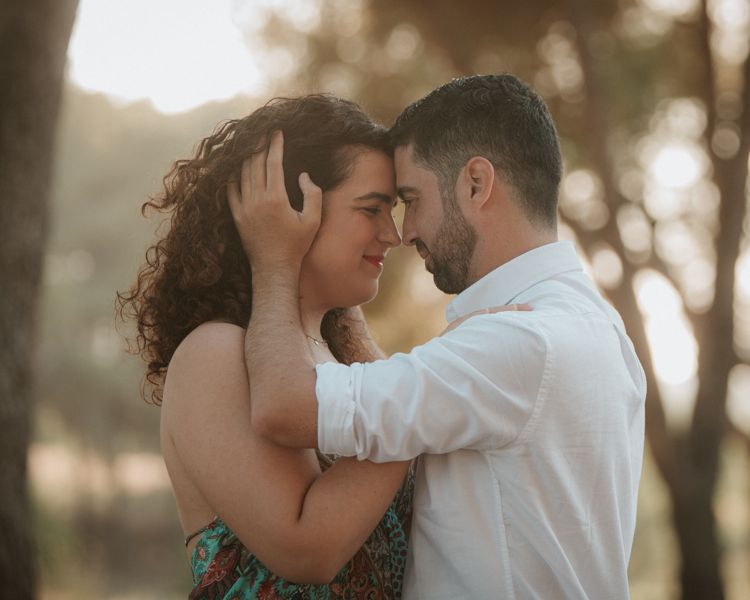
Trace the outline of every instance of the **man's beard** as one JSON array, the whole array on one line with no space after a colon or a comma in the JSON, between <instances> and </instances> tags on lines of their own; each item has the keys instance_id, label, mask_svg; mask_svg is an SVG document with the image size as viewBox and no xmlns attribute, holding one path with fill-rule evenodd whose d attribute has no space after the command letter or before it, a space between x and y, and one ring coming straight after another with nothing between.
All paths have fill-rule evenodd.
<instances>
[{"instance_id":1,"label":"man's beard","mask_svg":"<svg viewBox=\"0 0 750 600\"><path fill-rule=\"evenodd\" d=\"M445 212L431 247L427 249L429 253L428 259L431 263L429 270L433 275L436 287L445 293L458 294L468 287L470 266L477 240L476 230L467 221L454 200L444 203ZM417 241L418 247L422 242Z\"/></svg>"}]
</instances>

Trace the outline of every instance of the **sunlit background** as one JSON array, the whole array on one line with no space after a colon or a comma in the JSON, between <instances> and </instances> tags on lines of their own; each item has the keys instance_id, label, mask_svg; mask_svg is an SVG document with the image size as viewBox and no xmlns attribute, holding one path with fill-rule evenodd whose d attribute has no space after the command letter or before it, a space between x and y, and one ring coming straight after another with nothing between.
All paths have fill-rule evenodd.
<instances>
[{"instance_id":1,"label":"sunlit background","mask_svg":"<svg viewBox=\"0 0 750 600\"><path fill-rule=\"evenodd\" d=\"M574 47L575 31L558 16L553 1L543 17L545 36L515 50L516 39L494 48L484 40L471 60L457 51L453 63L408 15L381 18L366 0L212 0L81 0L69 50L67 84L59 130L53 233L46 264L37 424L30 465L38 509L44 598L184 598L191 582L169 484L158 450L158 409L144 404L139 397L142 371L138 360L124 355L122 337L113 329L113 292L128 287L156 225L139 217L139 206L158 186L171 161L184 156L221 120L245 115L274 95L324 90L355 98L387 123L402 106L455 75L461 59L475 70L518 71L546 97L558 122L575 119L583 98L583 71ZM586 157L585 144L560 126L567 166L561 190L562 236L579 242L579 232L596 233L615 218L630 262L639 266L633 281L669 426L674 432L689 428L698 381L699 350L688 314L705 314L714 300L719 192L713 180L709 150L727 159L738 151L741 136L730 124L739 99L726 95L720 117L726 122L706 144L706 106L672 81L670 92L657 94L632 123L614 127L609 145L617 154L616 187L628 204L612 216L603 182ZM368 309L374 329L386 350L405 350L441 331L446 300L408 250L399 249L388 264L382 294ZM631 571L631 590L635 600L676 597L678 558L664 483L647 455ZM736 441L726 443L715 509L725 550L722 566L729 599L750 597L749 556L750 501L747 454ZM620 43L640 49L658 46L698 15L698 0L641 0L623 4L609 31L598 32L595 42L603 57L614 57ZM746 242L736 264L735 346L742 361L731 370L727 410L732 425L750 436L750 255ZM747 57L750 10L744 0L710 1L713 51L729 73ZM588 249L587 268L605 292L618 288L624 277L623 257L603 238ZM534 55L534 68L524 53Z\"/></svg>"},{"instance_id":2,"label":"sunlit background","mask_svg":"<svg viewBox=\"0 0 750 600\"><path fill-rule=\"evenodd\" d=\"M261 13L253 11L244 19L236 2L221 0L209 2L151 1L146 0L98 2L94 0L84 0L79 4L78 16L69 47L69 80L88 92L102 92L120 105L145 98L161 113L172 113L193 109L209 101L226 100L238 94L263 94L270 83L263 69L263 44L248 44L242 32L251 25L256 29L264 23L252 19Z\"/></svg>"}]
</instances>

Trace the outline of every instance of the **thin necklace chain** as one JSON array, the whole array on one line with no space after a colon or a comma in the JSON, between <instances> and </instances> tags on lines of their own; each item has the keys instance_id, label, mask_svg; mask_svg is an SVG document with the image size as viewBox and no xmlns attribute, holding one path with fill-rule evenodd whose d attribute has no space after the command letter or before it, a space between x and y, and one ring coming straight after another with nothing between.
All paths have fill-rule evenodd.
<instances>
[{"instance_id":1,"label":"thin necklace chain","mask_svg":"<svg viewBox=\"0 0 750 600\"><path fill-rule=\"evenodd\" d=\"M328 346L328 344L326 341L318 339L305 333L305 336L312 341L318 346Z\"/></svg>"}]
</instances>

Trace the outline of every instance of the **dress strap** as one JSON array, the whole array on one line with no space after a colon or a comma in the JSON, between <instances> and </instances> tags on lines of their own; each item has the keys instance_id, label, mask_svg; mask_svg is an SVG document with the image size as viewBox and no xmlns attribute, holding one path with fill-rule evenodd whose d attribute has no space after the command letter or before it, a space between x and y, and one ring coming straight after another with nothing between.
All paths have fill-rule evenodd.
<instances>
[{"instance_id":1,"label":"dress strap","mask_svg":"<svg viewBox=\"0 0 750 600\"><path fill-rule=\"evenodd\" d=\"M215 516L211 522L192 533L185 538L185 546L187 546L192 539L202 534L206 531L213 527L217 520L218 520L218 516Z\"/></svg>"}]
</instances>

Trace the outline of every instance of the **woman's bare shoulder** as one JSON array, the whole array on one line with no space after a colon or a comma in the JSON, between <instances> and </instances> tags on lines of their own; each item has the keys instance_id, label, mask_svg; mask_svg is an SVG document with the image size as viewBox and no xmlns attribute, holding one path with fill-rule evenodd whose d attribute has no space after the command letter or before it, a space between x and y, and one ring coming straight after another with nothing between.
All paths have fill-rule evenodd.
<instances>
[{"instance_id":1,"label":"woman's bare shoulder","mask_svg":"<svg viewBox=\"0 0 750 600\"><path fill-rule=\"evenodd\" d=\"M221 321L208 321L198 326L186 336L178 346L170 363L170 368L175 358L184 360L194 358L196 354L201 356L208 351L214 352L235 348L238 343L242 344L245 334L245 329L234 324Z\"/></svg>"},{"instance_id":2,"label":"woman's bare shoulder","mask_svg":"<svg viewBox=\"0 0 750 600\"><path fill-rule=\"evenodd\" d=\"M227 386L243 388L246 394L247 378L244 359L244 343L245 329L226 322L211 321L201 324L185 337L175 351L169 364L165 378L163 409L176 402L182 404L205 395L208 390L214 391L211 395L217 399L235 397L221 393Z\"/></svg>"},{"instance_id":3,"label":"woman's bare shoulder","mask_svg":"<svg viewBox=\"0 0 750 600\"><path fill-rule=\"evenodd\" d=\"M245 329L231 323L215 321L210 321L200 325L188 334L177 347L170 361L167 372L190 370L197 365L220 364L228 358L242 359L244 351L244 343Z\"/></svg>"}]
</instances>

